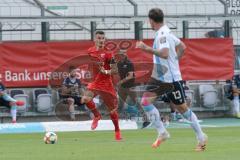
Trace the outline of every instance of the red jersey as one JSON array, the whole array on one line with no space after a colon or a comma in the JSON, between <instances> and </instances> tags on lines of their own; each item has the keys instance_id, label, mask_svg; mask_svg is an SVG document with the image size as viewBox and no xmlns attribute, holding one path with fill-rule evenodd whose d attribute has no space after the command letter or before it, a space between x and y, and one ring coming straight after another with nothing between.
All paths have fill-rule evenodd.
<instances>
[{"instance_id":1,"label":"red jersey","mask_svg":"<svg viewBox=\"0 0 240 160\"><path fill-rule=\"evenodd\" d=\"M114 86L112 80L112 76L110 75L105 74L101 73L99 69L97 68L93 69L97 71L94 75L93 80L94 78L93 82L88 84L87 88L91 90L103 91L111 94L114 96L116 96L116 92L114 88ZM97 50L95 46L90 48L89 48L88 52L91 57L95 57L93 58L96 59L97 62L103 63L103 66L105 70L109 70L111 69L110 64L113 57L113 54L109 52L102 50Z\"/></svg>"}]
</instances>

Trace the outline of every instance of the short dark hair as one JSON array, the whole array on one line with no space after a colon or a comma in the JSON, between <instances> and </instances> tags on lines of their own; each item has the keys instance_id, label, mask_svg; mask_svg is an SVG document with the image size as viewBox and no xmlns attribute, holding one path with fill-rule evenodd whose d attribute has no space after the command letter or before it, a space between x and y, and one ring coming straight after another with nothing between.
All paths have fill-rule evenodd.
<instances>
[{"instance_id":1,"label":"short dark hair","mask_svg":"<svg viewBox=\"0 0 240 160\"><path fill-rule=\"evenodd\" d=\"M164 14L162 10L158 8L152 8L149 12L148 17L150 18L148 19L152 19L154 22L161 23L162 23L164 19Z\"/></svg>"},{"instance_id":2,"label":"short dark hair","mask_svg":"<svg viewBox=\"0 0 240 160\"><path fill-rule=\"evenodd\" d=\"M104 31L98 30L99 31L95 31L95 35L100 34L100 35L104 35L105 34Z\"/></svg>"},{"instance_id":3,"label":"short dark hair","mask_svg":"<svg viewBox=\"0 0 240 160\"><path fill-rule=\"evenodd\" d=\"M69 68L69 72L71 72L77 68L74 66L70 66Z\"/></svg>"}]
</instances>

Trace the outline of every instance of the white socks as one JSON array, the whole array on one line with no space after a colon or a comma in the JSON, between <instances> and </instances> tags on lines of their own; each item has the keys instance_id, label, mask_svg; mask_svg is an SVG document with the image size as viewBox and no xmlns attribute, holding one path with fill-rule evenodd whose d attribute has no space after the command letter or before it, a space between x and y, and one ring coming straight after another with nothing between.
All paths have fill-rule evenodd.
<instances>
[{"instance_id":1,"label":"white socks","mask_svg":"<svg viewBox=\"0 0 240 160\"><path fill-rule=\"evenodd\" d=\"M146 111L146 114L149 120L152 122L158 133L158 136L160 136L165 133L166 133L166 130L160 116L160 113L159 112L153 104L153 108L154 107L151 111Z\"/></svg>"},{"instance_id":2,"label":"white socks","mask_svg":"<svg viewBox=\"0 0 240 160\"><path fill-rule=\"evenodd\" d=\"M193 112L189 109L184 113L182 114L184 118L185 118L191 122L191 125L195 132L198 140L201 142L205 140L203 131L202 130L197 117L194 112Z\"/></svg>"},{"instance_id":3,"label":"white socks","mask_svg":"<svg viewBox=\"0 0 240 160\"><path fill-rule=\"evenodd\" d=\"M12 106L11 108L11 112L10 110L12 118L12 122L16 122L17 112L17 107L16 106Z\"/></svg>"},{"instance_id":4,"label":"white socks","mask_svg":"<svg viewBox=\"0 0 240 160\"><path fill-rule=\"evenodd\" d=\"M239 96L234 96L233 103L233 113L236 114L240 112L239 109Z\"/></svg>"}]
</instances>

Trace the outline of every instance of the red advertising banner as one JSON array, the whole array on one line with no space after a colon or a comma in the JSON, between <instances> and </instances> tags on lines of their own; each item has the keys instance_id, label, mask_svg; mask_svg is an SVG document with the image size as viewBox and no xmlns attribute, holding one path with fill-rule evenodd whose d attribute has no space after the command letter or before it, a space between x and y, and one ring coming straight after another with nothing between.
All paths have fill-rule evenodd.
<instances>
[{"instance_id":1,"label":"red advertising banner","mask_svg":"<svg viewBox=\"0 0 240 160\"><path fill-rule=\"evenodd\" d=\"M90 74L86 66L92 63L87 55L87 51L89 47L93 46L93 41L75 41L73 42L37 42L7 43L9 42L0 43L0 80L8 87L34 87L47 86L49 83L49 78L59 80L68 75L66 68L71 65L76 65L81 64L80 78L87 79ZM184 80L224 80L229 79L232 77L234 69L234 55L232 39L188 39L183 41L186 43L187 49L181 60L180 66ZM139 49L135 49L136 40L128 40L131 42L131 46L128 51L128 56L134 62L137 77L148 77L151 75L152 65L152 55L145 53ZM144 40L147 44L152 45L152 40ZM118 46L121 40L113 41Z\"/></svg>"},{"instance_id":2,"label":"red advertising banner","mask_svg":"<svg viewBox=\"0 0 240 160\"><path fill-rule=\"evenodd\" d=\"M231 79L234 73L234 52L233 43L232 39L221 39L223 38L216 39L211 38L209 39L189 39L183 40L187 46L185 53L180 62L180 65L183 79L186 80L224 80Z\"/></svg>"}]
</instances>

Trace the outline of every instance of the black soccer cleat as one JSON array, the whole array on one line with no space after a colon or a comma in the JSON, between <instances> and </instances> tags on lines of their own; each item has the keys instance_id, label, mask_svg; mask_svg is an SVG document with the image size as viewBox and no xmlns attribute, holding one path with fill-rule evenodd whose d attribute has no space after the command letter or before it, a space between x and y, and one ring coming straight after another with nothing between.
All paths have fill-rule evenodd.
<instances>
[{"instance_id":1,"label":"black soccer cleat","mask_svg":"<svg viewBox=\"0 0 240 160\"><path fill-rule=\"evenodd\" d=\"M149 128L147 127L151 126L151 122L147 121L145 121L144 123L143 121L142 128L140 129Z\"/></svg>"}]
</instances>

